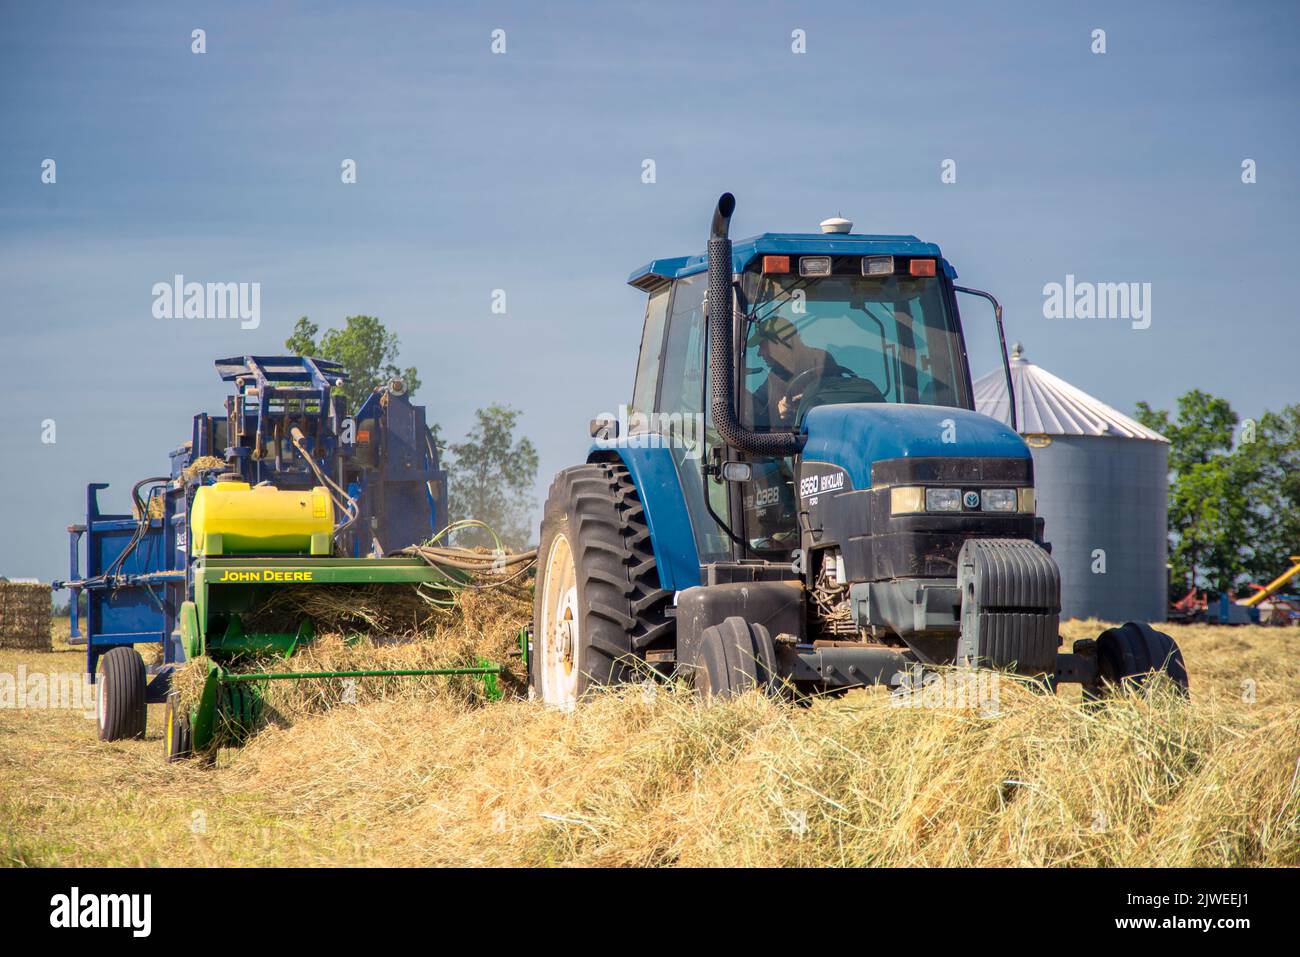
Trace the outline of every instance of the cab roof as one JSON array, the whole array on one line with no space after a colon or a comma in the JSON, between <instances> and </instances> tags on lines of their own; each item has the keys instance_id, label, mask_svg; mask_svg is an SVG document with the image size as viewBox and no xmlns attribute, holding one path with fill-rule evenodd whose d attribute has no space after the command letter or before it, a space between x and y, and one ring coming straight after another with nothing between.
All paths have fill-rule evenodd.
<instances>
[{"instance_id":1,"label":"cab roof","mask_svg":"<svg viewBox=\"0 0 1300 957\"><path fill-rule=\"evenodd\" d=\"M820 233L812 234L780 233L766 233L733 242L732 273L741 273L756 256L767 254L814 255L889 255L931 257L942 260L944 269L949 278L956 278L956 271L944 260L938 245L923 242L911 235L881 235ZM653 260L630 274L628 283L638 288L651 291L665 282L707 271L707 254Z\"/></svg>"}]
</instances>

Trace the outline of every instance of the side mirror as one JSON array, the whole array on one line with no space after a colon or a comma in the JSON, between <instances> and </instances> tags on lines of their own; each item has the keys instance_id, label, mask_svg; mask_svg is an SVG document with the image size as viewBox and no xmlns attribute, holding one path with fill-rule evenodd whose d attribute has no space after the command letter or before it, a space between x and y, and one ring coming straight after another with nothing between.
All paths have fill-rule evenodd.
<instances>
[{"instance_id":1,"label":"side mirror","mask_svg":"<svg viewBox=\"0 0 1300 957\"><path fill-rule=\"evenodd\" d=\"M619 424L617 419L611 416L603 416L590 421L589 428L589 434L592 438L602 441L611 441L619 437Z\"/></svg>"},{"instance_id":2,"label":"side mirror","mask_svg":"<svg viewBox=\"0 0 1300 957\"><path fill-rule=\"evenodd\" d=\"M954 292L975 296L987 300L993 308L1007 391L1009 411L1007 424L1014 430L1019 430L1019 422L1016 409L1016 401L1003 324L1003 311L1001 305L993 295L985 291L961 286L953 286Z\"/></svg>"}]
</instances>

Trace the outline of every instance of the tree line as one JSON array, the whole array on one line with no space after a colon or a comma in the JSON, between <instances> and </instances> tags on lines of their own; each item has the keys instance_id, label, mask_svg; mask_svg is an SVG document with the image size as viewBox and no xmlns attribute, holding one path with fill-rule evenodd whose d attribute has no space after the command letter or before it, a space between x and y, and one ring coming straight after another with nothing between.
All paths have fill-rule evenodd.
<instances>
[{"instance_id":1,"label":"tree line","mask_svg":"<svg viewBox=\"0 0 1300 957\"><path fill-rule=\"evenodd\" d=\"M1228 401L1197 389L1180 396L1174 411L1152 409L1146 402L1137 403L1137 420L1170 439L1169 465L1170 471L1168 522L1172 593L1180 596L1193 588L1233 592L1248 582L1268 583L1290 565L1289 556L1300 554L1300 404L1287 405L1278 412L1266 412L1257 420L1240 418Z\"/></svg>"}]
</instances>

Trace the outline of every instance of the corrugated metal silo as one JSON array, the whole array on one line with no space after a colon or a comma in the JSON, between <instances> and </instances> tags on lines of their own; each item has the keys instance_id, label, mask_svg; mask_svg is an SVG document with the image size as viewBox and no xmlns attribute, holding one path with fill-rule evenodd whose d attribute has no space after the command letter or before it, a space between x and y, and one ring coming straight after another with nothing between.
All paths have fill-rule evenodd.
<instances>
[{"instance_id":1,"label":"corrugated metal silo","mask_svg":"<svg viewBox=\"0 0 1300 957\"><path fill-rule=\"evenodd\" d=\"M1112 621L1164 621L1167 608L1167 539L1168 439L1026 360L1018 343L1012 351L1011 366L1017 409L1016 428L1032 446L1039 515L1046 520L1046 536L1062 575L1062 617L1095 617ZM1004 373L1000 368L973 383L977 410L1007 423L1008 406Z\"/></svg>"}]
</instances>

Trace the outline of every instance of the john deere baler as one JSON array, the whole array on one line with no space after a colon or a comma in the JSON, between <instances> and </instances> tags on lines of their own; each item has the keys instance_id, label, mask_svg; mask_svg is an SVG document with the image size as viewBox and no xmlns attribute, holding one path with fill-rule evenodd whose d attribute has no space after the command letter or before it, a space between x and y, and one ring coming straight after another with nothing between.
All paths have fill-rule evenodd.
<instances>
[{"instance_id":1,"label":"john deere baler","mask_svg":"<svg viewBox=\"0 0 1300 957\"><path fill-rule=\"evenodd\" d=\"M264 611L285 588L393 585L449 599L469 578L466 563L435 548L410 548L431 540L447 526L446 482L422 407L412 404L400 380L378 389L351 415L339 390L347 375L338 364L311 358L246 356L217 361L218 372L235 387L223 415L196 414L190 440L172 452L170 474L144 479L132 488L133 514L102 514L97 503L102 482L88 486L86 523L71 526L71 577L62 584L72 589L72 641L86 644L88 672L98 684L98 727L103 740L144 736L148 702L167 702L165 736L168 759L239 739L259 721L265 682L309 678L357 678L447 674L477 674L493 693L501 666L483 661L461 667L402 671L289 671L259 667L269 659L288 657L315 637L315 624L308 615L267 627ZM197 702L182 708L171 677L183 662L202 658L208 671ZM134 646L161 645L149 667ZM87 596L85 620L78 618L77 595ZM85 545L85 574L81 573L79 551Z\"/></svg>"}]
</instances>

